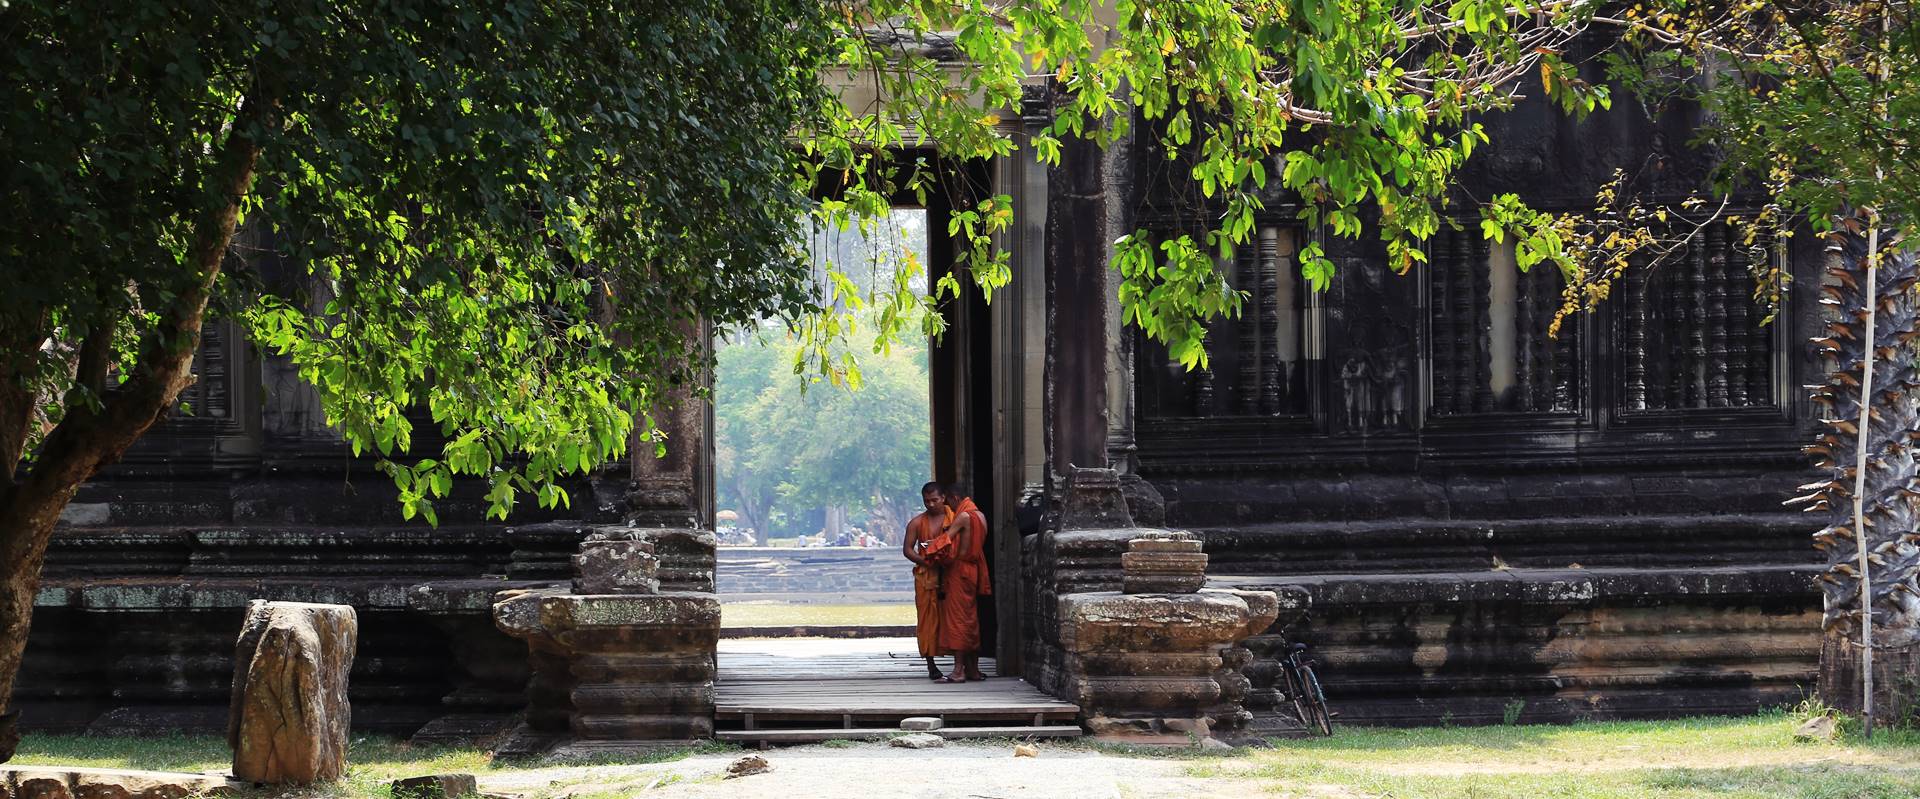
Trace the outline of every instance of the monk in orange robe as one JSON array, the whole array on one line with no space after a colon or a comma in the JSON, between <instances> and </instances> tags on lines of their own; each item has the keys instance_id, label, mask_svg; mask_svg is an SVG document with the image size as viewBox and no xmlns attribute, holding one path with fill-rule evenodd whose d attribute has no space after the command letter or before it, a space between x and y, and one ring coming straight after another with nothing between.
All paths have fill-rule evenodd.
<instances>
[{"instance_id":1,"label":"monk in orange robe","mask_svg":"<svg viewBox=\"0 0 1920 799\"><path fill-rule=\"evenodd\" d=\"M940 611L939 648L955 656L954 670L940 682L955 683L986 679L979 667L980 634L977 599L992 592L984 551L988 530L985 518L974 502L952 487L944 491L947 510L951 513L944 534L953 538L954 554L943 575Z\"/></svg>"},{"instance_id":2,"label":"monk in orange robe","mask_svg":"<svg viewBox=\"0 0 1920 799\"><path fill-rule=\"evenodd\" d=\"M947 507L944 492L939 484L930 482L923 486L922 495L926 512L909 521L903 541L903 555L913 563L917 645L926 663L929 679L940 680L944 678L933 657L947 653L941 649L940 633L942 620L941 597L944 572L953 552L951 539L938 541L954 516Z\"/></svg>"}]
</instances>

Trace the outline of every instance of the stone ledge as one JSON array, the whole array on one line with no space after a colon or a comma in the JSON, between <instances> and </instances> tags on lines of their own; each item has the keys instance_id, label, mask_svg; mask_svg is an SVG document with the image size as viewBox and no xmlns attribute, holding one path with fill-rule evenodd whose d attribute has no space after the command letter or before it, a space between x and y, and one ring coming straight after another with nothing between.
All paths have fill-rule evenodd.
<instances>
[{"instance_id":1,"label":"stone ledge","mask_svg":"<svg viewBox=\"0 0 1920 799\"><path fill-rule=\"evenodd\" d=\"M365 610L408 610L410 588L423 582L418 574L387 580L372 578L341 579L325 577L258 579L213 578L178 578L57 579L44 582L35 598L35 608L62 607L98 611L240 610L252 599L263 599L349 605Z\"/></svg>"},{"instance_id":2,"label":"stone ledge","mask_svg":"<svg viewBox=\"0 0 1920 799\"><path fill-rule=\"evenodd\" d=\"M1510 569L1497 571L1281 576L1212 576L1209 587L1250 590L1271 590L1298 601L1304 593L1314 606L1422 603L1456 603L1502 601L1554 604L1581 604L1601 600L1630 600L1641 603L1694 596L1765 596L1814 594L1813 581L1820 570L1816 565L1783 564L1755 566L1655 569L1617 568L1601 569Z\"/></svg>"}]
</instances>

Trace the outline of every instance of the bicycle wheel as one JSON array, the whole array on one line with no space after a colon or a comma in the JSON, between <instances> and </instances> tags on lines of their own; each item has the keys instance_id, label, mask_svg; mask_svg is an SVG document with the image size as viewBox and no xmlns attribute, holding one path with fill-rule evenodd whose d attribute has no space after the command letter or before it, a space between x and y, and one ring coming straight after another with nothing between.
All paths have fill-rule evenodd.
<instances>
[{"instance_id":1,"label":"bicycle wheel","mask_svg":"<svg viewBox=\"0 0 1920 799\"><path fill-rule=\"evenodd\" d=\"M1312 725L1309 719L1309 710L1307 696L1307 692L1298 672L1296 665L1290 661L1282 661L1282 669L1286 684L1287 696L1294 708L1296 717L1304 727L1311 729Z\"/></svg>"},{"instance_id":2,"label":"bicycle wheel","mask_svg":"<svg viewBox=\"0 0 1920 799\"><path fill-rule=\"evenodd\" d=\"M1324 693L1311 665L1302 663L1299 668L1305 701L1312 718L1303 714L1302 719L1311 729L1317 729L1322 736L1332 736L1330 716Z\"/></svg>"}]
</instances>

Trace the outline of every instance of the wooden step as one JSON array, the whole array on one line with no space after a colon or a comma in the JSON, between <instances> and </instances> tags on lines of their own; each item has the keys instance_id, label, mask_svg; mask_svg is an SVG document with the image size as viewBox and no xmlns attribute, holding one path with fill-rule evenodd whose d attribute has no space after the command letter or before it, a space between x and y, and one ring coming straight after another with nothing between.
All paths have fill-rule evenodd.
<instances>
[{"instance_id":1,"label":"wooden step","mask_svg":"<svg viewBox=\"0 0 1920 799\"><path fill-rule=\"evenodd\" d=\"M832 740L879 740L907 733L898 729L854 728L821 728L817 729L755 730L721 730L715 732L715 738L724 741L737 741L779 743L811 743ZM948 739L991 738L1069 738L1081 736L1083 730L1076 725L953 727L927 731Z\"/></svg>"}]
</instances>

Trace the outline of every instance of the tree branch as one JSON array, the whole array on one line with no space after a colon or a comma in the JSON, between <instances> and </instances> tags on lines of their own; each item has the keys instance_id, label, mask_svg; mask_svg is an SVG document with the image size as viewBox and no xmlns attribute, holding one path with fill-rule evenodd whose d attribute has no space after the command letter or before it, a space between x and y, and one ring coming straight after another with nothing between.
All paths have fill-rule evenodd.
<instances>
[{"instance_id":1,"label":"tree branch","mask_svg":"<svg viewBox=\"0 0 1920 799\"><path fill-rule=\"evenodd\" d=\"M256 126L266 122L270 107L257 99L243 99L205 190L225 200L210 207L195 224L188 262L200 277L165 309L161 319L142 341L139 359L126 383L97 410L73 407L48 436L33 469L21 486L25 494L57 499L55 513L77 487L104 465L117 460L127 448L171 407L181 390L192 382L191 366L207 306L234 232L243 199L251 189L261 147L249 136ZM94 349L103 371L105 356L91 334L83 351L81 380L90 379L85 349ZM7 535L4 556L15 557L13 536Z\"/></svg>"}]
</instances>

